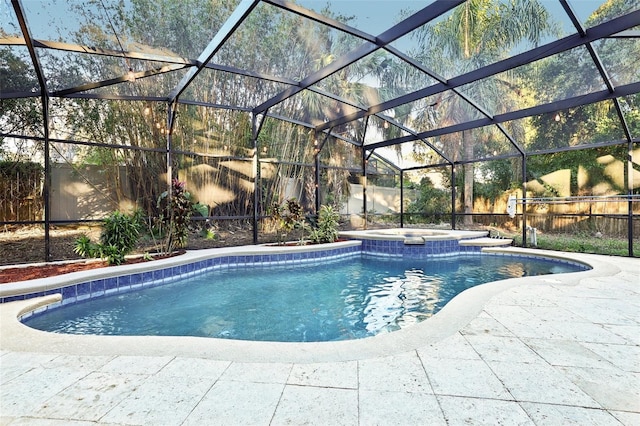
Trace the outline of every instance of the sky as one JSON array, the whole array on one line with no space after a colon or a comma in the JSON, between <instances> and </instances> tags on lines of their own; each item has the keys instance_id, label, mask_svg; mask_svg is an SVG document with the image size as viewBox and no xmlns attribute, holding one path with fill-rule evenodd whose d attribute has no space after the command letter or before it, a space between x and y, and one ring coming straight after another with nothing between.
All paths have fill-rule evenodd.
<instances>
[{"instance_id":1,"label":"sky","mask_svg":"<svg viewBox=\"0 0 640 426\"><path fill-rule=\"evenodd\" d=\"M306 8L319 12L328 5L335 14L351 17L350 25L375 36L383 32L398 21L403 11L417 11L431 3L431 0L297 0L297 3ZM69 5L83 3L78 0L22 0L26 12L27 20L31 25L34 38L57 40L57 27L66 28L72 32L78 28L72 23L77 20L73 11ZM586 18L605 1L601 0L568 0L583 22ZM15 30L17 26L10 0L0 0L0 24L4 30ZM574 32L558 0L539 0L557 20L561 18L565 33ZM103 0L107 6L114 0Z\"/></svg>"},{"instance_id":2,"label":"sky","mask_svg":"<svg viewBox=\"0 0 640 426\"><path fill-rule=\"evenodd\" d=\"M328 3L332 10L346 16L354 16L352 26L374 35L378 35L389 27L389 17L394 18L391 24L395 23L402 10L418 11L432 2L428 0L304 0L296 1L304 7L320 12ZM568 0L571 5L583 22L588 16L606 0ZM566 16L563 8L558 0L539 0L557 20ZM566 18L563 22L565 31L569 31L570 22Z\"/></svg>"}]
</instances>

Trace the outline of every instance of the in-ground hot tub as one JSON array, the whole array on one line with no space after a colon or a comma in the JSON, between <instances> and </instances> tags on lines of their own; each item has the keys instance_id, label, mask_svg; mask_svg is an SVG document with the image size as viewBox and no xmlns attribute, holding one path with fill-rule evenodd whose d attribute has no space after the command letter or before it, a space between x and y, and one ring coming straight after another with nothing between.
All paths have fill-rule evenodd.
<instances>
[{"instance_id":1,"label":"in-ground hot tub","mask_svg":"<svg viewBox=\"0 0 640 426\"><path fill-rule=\"evenodd\" d=\"M487 231L440 230L414 228L394 228L390 229L383 229L341 232L340 236L344 238L362 241L362 252L401 256L426 256L451 255L468 252L478 252L484 247L508 246L512 244L512 239L499 239L489 238Z\"/></svg>"}]
</instances>

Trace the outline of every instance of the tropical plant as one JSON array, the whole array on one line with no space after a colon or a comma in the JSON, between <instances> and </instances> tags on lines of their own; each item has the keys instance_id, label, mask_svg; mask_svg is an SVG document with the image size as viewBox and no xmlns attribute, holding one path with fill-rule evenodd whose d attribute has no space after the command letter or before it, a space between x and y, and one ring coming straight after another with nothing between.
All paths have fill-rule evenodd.
<instances>
[{"instance_id":1,"label":"tropical plant","mask_svg":"<svg viewBox=\"0 0 640 426\"><path fill-rule=\"evenodd\" d=\"M217 235L215 229L212 227L203 227L200 232L201 237L207 240L215 240L217 239Z\"/></svg>"},{"instance_id":2,"label":"tropical plant","mask_svg":"<svg viewBox=\"0 0 640 426\"><path fill-rule=\"evenodd\" d=\"M331 205L322 205L319 211L316 225L310 232L309 238L314 243L330 243L335 242L338 238L339 233L338 228L340 215Z\"/></svg>"},{"instance_id":3,"label":"tropical plant","mask_svg":"<svg viewBox=\"0 0 640 426\"><path fill-rule=\"evenodd\" d=\"M299 240L303 240L303 233L307 226L306 225L304 211L299 202L294 198L290 198L283 203L283 205L275 204L272 207L272 215L277 224L278 228L277 233L278 243L283 244L286 238L293 230L300 230Z\"/></svg>"},{"instance_id":4,"label":"tropical plant","mask_svg":"<svg viewBox=\"0 0 640 426\"><path fill-rule=\"evenodd\" d=\"M83 234L75 240L74 247L74 252L79 255L83 257L100 257L99 245L91 241L91 239L87 235Z\"/></svg>"},{"instance_id":5,"label":"tropical plant","mask_svg":"<svg viewBox=\"0 0 640 426\"><path fill-rule=\"evenodd\" d=\"M196 211L203 216L208 216L208 206L194 201L192 195L185 189L185 183L173 178L171 184L171 189L162 193L158 198L157 205L161 212L158 222L158 227L163 238L162 251L165 253L171 253L177 248L186 246L189 233L189 229L190 219Z\"/></svg>"},{"instance_id":6,"label":"tropical plant","mask_svg":"<svg viewBox=\"0 0 640 426\"><path fill-rule=\"evenodd\" d=\"M107 260L108 264L113 265L121 265L125 260L125 256L131 252L136 246L139 240L143 222L141 212L137 210L131 214L128 214L117 211L113 212L103 220L103 225L99 243L93 243L87 235L83 235L76 240L74 250L78 254L84 257L99 257Z\"/></svg>"}]
</instances>

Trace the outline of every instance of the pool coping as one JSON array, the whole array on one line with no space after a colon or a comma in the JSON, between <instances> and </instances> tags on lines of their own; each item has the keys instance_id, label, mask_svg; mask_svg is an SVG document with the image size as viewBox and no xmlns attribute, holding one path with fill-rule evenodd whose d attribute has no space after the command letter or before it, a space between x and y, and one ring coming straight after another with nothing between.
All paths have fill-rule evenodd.
<instances>
[{"instance_id":1,"label":"pool coping","mask_svg":"<svg viewBox=\"0 0 640 426\"><path fill-rule=\"evenodd\" d=\"M436 315L420 323L404 329L361 339L331 342L312 342L300 343L278 342L258 342L199 337L172 336L124 336L66 335L35 330L21 323L18 318L29 311L60 300L61 296L52 295L5 303L0 306L0 349L14 351L50 352L83 355L183 356L240 362L254 362L275 363L288 362L303 363L358 360L397 354L416 349L441 340L454 334L479 315L487 302L494 296L515 286L532 285L542 282L557 285L575 285L582 279L589 277L610 277L621 270L615 265L615 258L569 253L508 247L510 248L485 248L482 252L552 258L590 265L591 270L562 274L527 277L486 283L466 290L454 298ZM264 246L244 246L225 250L225 253L238 253L259 249ZM206 253L188 253L190 259L206 257ZM167 259L162 261L181 262L186 259Z\"/></svg>"}]
</instances>

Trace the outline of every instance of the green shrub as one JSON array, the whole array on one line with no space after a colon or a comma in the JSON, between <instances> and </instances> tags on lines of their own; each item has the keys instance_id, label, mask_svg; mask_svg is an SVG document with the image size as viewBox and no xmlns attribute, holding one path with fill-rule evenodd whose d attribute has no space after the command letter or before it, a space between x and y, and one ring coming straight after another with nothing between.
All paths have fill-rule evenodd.
<instances>
[{"instance_id":1,"label":"green shrub","mask_svg":"<svg viewBox=\"0 0 640 426\"><path fill-rule=\"evenodd\" d=\"M113 247L118 251L127 254L134 249L139 239L142 226L142 216L139 210L130 215L116 211L108 216L103 222L103 228L101 233L100 242L103 247Z\"/></svg>"},{"instance_id":2,"label":"green shrub","mask_svg":"<svg viewBox=\"0 0 640 426\"><path fill-rule=\"evenodd\" d=\"M103 222L103 227L100 238L100 243L94 243L84 234L76 240L74 250L78 254L84 257L99 257L107 260L108 264L113 265L119 265L123 263L126 255L130 253L137 245L142 227L142 216L139 210L131 214L127 214L116 211L110 214Z\"/></svg>"},{"instance_id":3,"label":"green shrub","mask_svg":"<svg viewBox=\"0 0 640 426\"><path fill-rule=\"evenodd\" d=\"M340 215L331 206L325 205L321 205L319 212L316 227L311 230L309 238L313 243L329 243L334 242L337 240L339 233L338 228Z\"/></svg>"}]
</instances>

